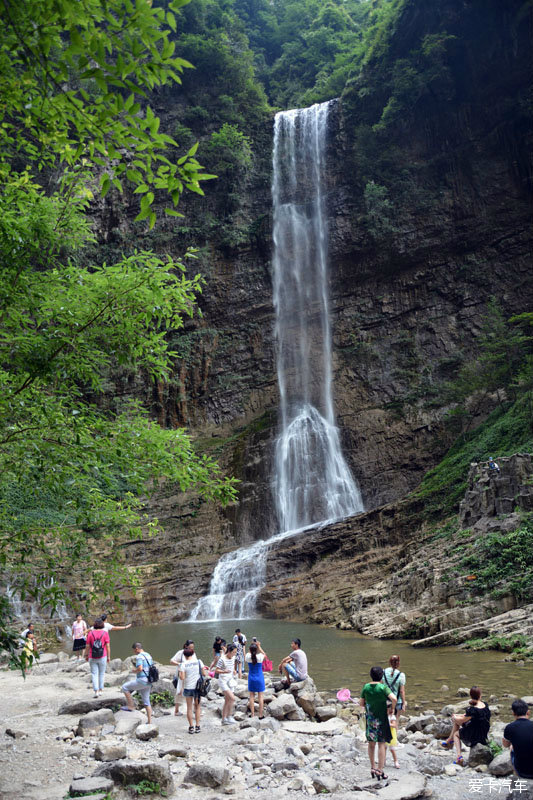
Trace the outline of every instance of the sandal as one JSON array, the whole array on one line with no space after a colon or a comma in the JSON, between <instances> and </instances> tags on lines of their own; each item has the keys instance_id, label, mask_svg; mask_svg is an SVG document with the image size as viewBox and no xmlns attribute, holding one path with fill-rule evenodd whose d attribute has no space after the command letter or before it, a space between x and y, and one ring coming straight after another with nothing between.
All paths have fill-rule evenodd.
<instances>
[{"instance_id":1,"label":"sandal","mask_svg":"<svg viewBox=\"0 0 533 800\"><path fill-rule=\"evenodd\" d=\"M195 728L195 733L200 733L201 729L201 728L198 724Z\"/></svg>"},{"instance_id":2,"label":"sandal","mask_svg":"<svg viewBox=\"0 0 533 800\"><path fill-rule=\"evenodd\" d=\"M400 769L400 765L398 761L395 761L393 766L395 767L393 768Z\"/></svg>"},{"instance_id":3,"label":"sandal","mask_svg":"<svg viewBox=\"0 0 533 800\"><path fill-rule=\"evenodd\" d=\"M458 756L453 762L453 764L461 766L464 766L464 761L463 756Z\"/></svg>"},{"instance_id":4,"label":"sandal","mask_svg":"<svg viewBox=\"0 0 533 800\"><path fill-rule=\"evenodd\" d=\"M442 748L447 749L447 750L451 748L453 744L453 742L449 740L442 740L440 744Z\"/></svg>"},{"instance_id":5,"label":"sandal","mask_svg":"<svg viewBox=\"0 0 533 800\"><path fill-rule=\"evenodd\" d=\"M195 731L194 726L189 726L188 733L190 734L194 734Z\"/></svg>"},{"instance_id":6,"label":"sandal","mask_svg":"<svg viewBox=\"0 0 533 800\"><path fill-rule=\"evenodd\" d=\"M126 706L122 706L120 709L122 711L131 712L134 710Z\"/></svg>"}]
</instances>

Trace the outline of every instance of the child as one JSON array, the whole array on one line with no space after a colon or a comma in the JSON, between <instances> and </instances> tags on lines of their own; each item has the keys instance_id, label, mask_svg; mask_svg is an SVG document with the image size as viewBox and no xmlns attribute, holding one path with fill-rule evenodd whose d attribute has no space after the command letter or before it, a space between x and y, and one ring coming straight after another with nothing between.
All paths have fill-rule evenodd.
<instances>
[{"instance_id":1,"label":"child","mask_svg":"<svg viewBox=\"0 0 533 800\"><path fill-rule=\"evenodd\" d=\"M391 740L387 744L390 749L393 759L394 767L399 770L400 767L395 750L394 748L398 746L397 733L397 719L396 715L392 713L392 707L389 707L388 710L390 730L391 730Z\"/></svg>"},{"instance_id":2,"label":"child","mask_svg":"<svg viewBox=\"0 0 533 800\"><path fill-rule=\"evenodd\" d=\"M33 633L27 632L25 639L25 643L22 651L21 658L22 659L24 672L29 672L37 654L35 647L35 637Z\"/></svg>"}]
</instances>

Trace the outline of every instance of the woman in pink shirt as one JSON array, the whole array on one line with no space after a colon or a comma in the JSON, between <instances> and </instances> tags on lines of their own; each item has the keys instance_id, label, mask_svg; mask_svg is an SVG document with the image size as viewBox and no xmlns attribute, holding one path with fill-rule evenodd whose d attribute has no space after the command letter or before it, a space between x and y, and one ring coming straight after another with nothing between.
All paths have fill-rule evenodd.
<instances>
[{"instance_id":1,"label":"woman in pink shirt","mask_svg":"<svg viewBox=\"0 0 533 800\"><path fill-rule=\"evenodd\" d=\"M102 619L97 619L94 624L93 629L88 632L85 652L85 658L89 661L94 693L94 698L102 694L104 686L104 679L107 661L110 657L110 641L109 634L104 628L104 623Z\"/></svg>"},{"instance_id":2,"label":"woman in pink shirt","mask_svg":"<svg viewBox=\"0 0 533 800\"><path fill-rule=\"evenodd\" d=\"M82 656L86 645L87 623L82 619L82 615L78 613L72 627L73 652L77 654L79 660Z\"/></svg>"}]
</instances>

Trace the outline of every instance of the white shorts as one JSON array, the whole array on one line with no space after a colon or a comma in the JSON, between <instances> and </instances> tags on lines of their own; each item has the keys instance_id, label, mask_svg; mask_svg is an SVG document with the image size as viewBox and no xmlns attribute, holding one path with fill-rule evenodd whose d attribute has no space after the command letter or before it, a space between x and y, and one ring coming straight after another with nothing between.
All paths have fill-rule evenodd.
<instances>
[{"instance_id":1,"label":"white shorts","mask_svg":"<svg viewBox=\"0 0 533 800\"><path fill-rule=\"evenodd\" d=\"M229 691L233 691L237 684L233 676L227 677L219 674L219 683L220 689L224 692Z\"/></svg>"}]
</instances>

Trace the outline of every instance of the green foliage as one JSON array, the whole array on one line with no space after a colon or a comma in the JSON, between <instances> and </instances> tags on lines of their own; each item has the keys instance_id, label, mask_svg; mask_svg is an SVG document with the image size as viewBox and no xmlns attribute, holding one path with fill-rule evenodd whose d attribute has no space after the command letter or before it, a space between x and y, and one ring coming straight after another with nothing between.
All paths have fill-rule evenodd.
<instances>
[{"instance_id":1,"label":"green foliage","mask_svg":"<svg viewBox=\"0 0 533 800\"><path fill-rule=\"evenodd\" d=\"M470 462L488 460L489 456L503 456L533 449L533 436L531 410L531 400L529 395L524 395L513 404L503 405L495 410L481 426L458 439L440 463L426 474L415 495L426 500L426 509L428 514L446 515L456 509L466 490L468 469Z\"/></svg>"},{"instance_id":2,"label":"green foliage","mask_svg":"<svg viewBox=\"0 0 533 800\"><path fill-rule=\"evenodd\" d=\"M166 798L167 793L161 789L160 783L145 779L136 784L132 784L128 787L132 793L137 796L158 795Z\"/></svg>"},{"instance_id":3,"label":"green foliage","mask_svg":"<svg viewBox=\"0 0 533 800\"><path fill-rule=\"evenodd\" d=\"M495 740L491 739L488 740L488 745L491 751L492 757L494 758L499 755L503 752L503 747L496 742Z\"/></svg>"},{"instance_id":4,"label":"green foliage","mask_svg":"<svg viewBox=\"0 0 533 800\"><path fill-rule=\"evenodd\" d=\"M211 169L228 184L233 183L240 178L242 179L250 169L252 165L252 151L250 139L234 125L225 122L220 130L213 132L205 149L207 159Z\"/></svg>"},{"instance_id":5,"label":"green foliage","mask_svg":"<svg viewBox=\"0 0 533 800\"><path fill-rule=\"evenodd\" d=\"M475 540L469 552L460 563L460 569L475 574L475 588L484 591L491 591L492 596L499 597L511 594L521 601L533 601L533 515L525 514L521 525L515 530L510 532L498 531Z\"/></svg>"},{"instance_id":6,"label":"green foliage","mask_svg":"<svg viewBox=\"0 0 533 800\"><path fill-rule=\"evenodd\" d=\"M389 198L389 193L386 187L371 181L366 184L364 195L364 200L366 211L366 215L367 227L369 231L376 240L381 240L396 230L393 221L394 210L391 202Z\"/></svg>"},{"instance_id":7,"label":"green foliage","mask_svg":"<svg viewBox=\"0 0 533 800\"><path fill-rule=\"evenodd\" d=\"M144 499L164 480L224 503L235 497L235 481L224 479L217 464L207 456L198 456L184 430L162 430L139 404L117 397L111 404L104 396L108 374L119 369L139 372L152 381L170 380L176 353L170 348L168 334L182 328L184 318L195 315L195 299L203 284L199 275L187 276L183 263L143 250L111 263L91 263L86 252L93 239L86 211L97 182L102 193L126 180L142 195L140 219L155 220L152 208L156 190L169 191L176 204L184 187L201 194L199 168L193 157L195 148L173 164L165 154L175 143L158 132L160 123L143 99L146 92L178 79L187 62L176 58L168 29L175 30L175 12L185 0L173 0L163 9L122 0L14 4L5 0L0 35L0 85L3 101L0 111L0 537L0 563L5 584L20 597L54 609L65 597L65 586L76 584L88 600L97 592L115 598L124 582L134 586L136 577L122 559L121 541L157 531L157 522L144 514ZM16 657L8 599L0 600L0 645ZM61 162L60 178L52 181L51 170ZM40 173L46 174L47 193L38 182Z\"/></svg>"},{"instance_id":8,"label":"green foliage","mask_svg":"<svg viewBox=\"0 0 533 800\"><path fill-rule=\"evenodd\" d=\"M160 692L151 692L150 699L152 706L160 705L164 708L169 708L174 707L175 699L172 693L168 690L164 690Z\"/></svg>"},{"instance_id":9,"label":"green foliage","mask_svg":"<svg viewBox=\"0 0 533 800\"><path fill-rule=\"evenodd\" d=\"M519 634L507 636L494 634L483 638L468 640L461 645L461 649L480 651L494 650L511 654L526 659L533 659L533 648L525 635Z\"/></svg>"},{"instance_id":10,"label":"green foliage","mask_svg":"<svg viewBox=\"0 0 533 800\"><path fill-rule=\"evenodd\" d=\"M148 92L171 82L180 83L183 70L191 66L184 58L175 56L171 33L176 27L175 13L189 0L170 0L167 11L148 3L131 4L128 0L81 0L74 4L67 0L15 2L4 0L0 33L0 91L3 101L0 111L0 186L8 184L19 163L30 164L34 172L54 167L59 161L71 170L83 163L97 169L100 189L103 195L113 186L120 191L129 183L141 197L139 219L148 219L151 227L156 220L152 207L156 190L166 191L175 206L184 188L202 194L199 182L208 177L194 158L195 148L174 161L167 157L169 150L178 146L170 136L159 131L159 120L145 100Z\"/></svg>"}]
</instances>

